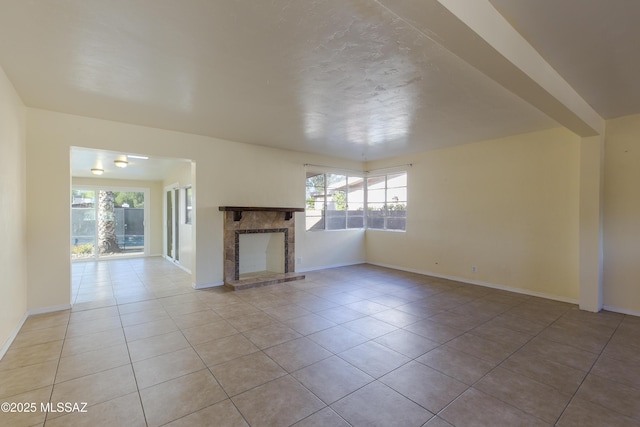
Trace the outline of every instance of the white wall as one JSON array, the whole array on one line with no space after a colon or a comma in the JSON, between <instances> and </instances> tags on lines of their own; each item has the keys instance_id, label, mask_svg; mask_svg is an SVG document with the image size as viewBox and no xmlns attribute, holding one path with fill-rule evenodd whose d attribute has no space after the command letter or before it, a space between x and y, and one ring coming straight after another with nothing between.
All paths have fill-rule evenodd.
<instances>
[{"instance_id":1,"label":"white wall","mask_svg":"<svg viewBox=\"0 0 640 427\"><path fill-rule=\"evenodd\" d=\"M68 194L71 183L69 154L71 146L77 146L126 152L139 152L157 156L191 159L196 163L192 174L195 196L195 220L196 233L193 237L194 255L192 274L194 285L220 284L223 279L223 215L218 206L279 206L304 207L305 189L305 163L326 164L342 168L363 169L362 163L342 160L328 157L255 146L206 137L65 114L36 109L28 109L27 149L28 177L27 189L29 208L27 215L29 232L28 257L29 266L33 272L29 277L29 306L34 308L68 304L70 299L69 222ZM331 233L330 240L327 235L304 232L304 214L299 212L296 216L296 255L303 258L302 268L309 269L338 264L364 262L364 234L360 232Z\"/></svg>"},{"instance_id":2,"label":"white wall","mask_svg":"<svg viewBox=\"0 0 640 427\"><path fill-rule=\"evenodd\" d=\"M0 234L3 242L0 246L0 310L0 358L3 355L26 314L27 308L27 266L26 257L27 253L26 190L26 144L25 140L26 110L22 102L2 68L0 68Z\"/></svg>"},{"instance_id":3,"label":"white wall","mask_svg":"<svg viewBox=\"0 0 640 427\"><path fill-rule=\"evenodd\" d=\"M493 285L569 301L577 301L579 297L578 251L580 139L564 128L481 142L368 164L367 170L413 162L408 171L407 233L367 230L366 257L369 262L473 282Z\"/></svg>"},{"instance_id":4,"label":"white wall","mask_svg":"<svg viewBox=\"0 0 640 427\"><path fill-rule=\"evenodd\" d=\"M603 284L605 308L640 316L640 114L607 121L605 150L604 203L604 271Z\"/></svg>"}]
</instances>

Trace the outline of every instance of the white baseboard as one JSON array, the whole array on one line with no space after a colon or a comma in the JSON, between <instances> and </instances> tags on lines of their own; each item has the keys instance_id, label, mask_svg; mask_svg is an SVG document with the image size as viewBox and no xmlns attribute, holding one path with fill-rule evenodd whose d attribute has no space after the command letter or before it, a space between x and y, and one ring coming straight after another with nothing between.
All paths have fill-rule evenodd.
<instances>
[{"instance_id":1,"label":"white baseboard","mask_svg":"<svg viewBox=\"0 0 640 427\"><path fill-rule=\"evenodd\" d=\"M29 316L54 312L66 310L71 309L71 304L49 307L48 307L26 311L21 320L14 330L12 334L8 338L2 348L0 348L0 360L2 359L8 350L23 326Z\"/></svg>"},{"instance_id":2,"label":"white baseboard","mask_svg":"<svg viewBox=\"0 0 640 427\"><path fill-rule=\"evenodd\" d=\"M72 308L72 304L67 304L65 305L55 306L42 308L38 309L30 310L27 313L28 316L43 314L67 310Z\"/></svg>"},{"instance_id":3,"label":"white baseboard","mask_svg":"<svg viewBox=\"0 0 640 427\"><path fill-rule=\"evenodd\" d=\"M184 271L189 274L192 274L190 270L178 262L173 262L174 265Z\"/></svg>"},{"instance_id":4,"label":"white baseboard","mask_svg":"<svg viewBox=\"0 0 640 427\"><path fill-rule=\"evenodd\" d=\"M357 262L344 263L321 266L309 268L304 268L300 269L296 268L296 272L299 273L309 272L314 271L326 269L343 267L355 265L366 264L366 261L355 261Z\"/></svg>"},{"instance_id":5,"label":"white baseboard","mask_svg":"<svg viewBox=\"0 0 640 427\"><path fill-rule=\"evenodd\" d=\"M197 284L193 283L192 285L193 289L194 289L198 290L211 288L220 286L224 285L224 281L220 281L218 282L209 283L201 284Z\"/></svg>"},{"instance_id":6,"label":"white baseboard","mask_svg":"<svg viewBox=\"0 0 640 427\"><path fill-rule=\"evenodd\" d=\"M563 302L574 304L579 304L578 300L571 298L524 289L486 282L479 281L461 277L444 275L436 273L405 268L397 266L378 263L369 262L369 264L376 265L382 267L394 269L414 273L461 282L476 285L527 295Z\"/></svg>"},{"instance_id":7,"label":"white baseboard","mask_svg":"<svg viewBox=\"0 0 640 427\"><path fill-rule=\"evenodd\" d=\"M192 274L191 270L184 266L178 261L176 261L169 257L165 255L157 255L172 263L172 264L181 269L189 274Z\"/></svg>"},{"instance_id":8,"label":"white baseboard","mask_svg":"<svg viewBox=\"0 0 640 427\"><path fill-rule=\"evenodd\" d=\"M25 313L13 332L8 338L2 348L0 348L0 360L3 360L2 359L15 339L25 322L28 317L28 313Z\"/></svg>"},{"instance_id":9,"label":"white baseboard","mask_svg":"<svg viewBox=\"0 0 640 427\"><path fill-rule=\"evenodd\" d=\"M606 305L602 307L605 310L622 314L640 317L640 311L616 307Z\"/></svg>"}]
</instances>

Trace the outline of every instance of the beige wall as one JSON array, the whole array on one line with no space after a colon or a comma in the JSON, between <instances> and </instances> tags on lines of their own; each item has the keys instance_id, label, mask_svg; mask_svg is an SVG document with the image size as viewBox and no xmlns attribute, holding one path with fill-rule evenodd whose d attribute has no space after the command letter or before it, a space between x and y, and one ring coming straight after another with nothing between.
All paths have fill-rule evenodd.
<instances>
[{"instance_id":1,"label":"beige wall","mask_svg":"<svg viewBox=\"0 0 640 427\"><path fill-rule=\"evenodd\" d=\"M482 142L366 164L327 157L247 145L216 139L27 108L27 220L28 310L67 305L70 299L69 224L68 193L71 181L69 174L69 148L75 146L193 159L190 175L196 200L195 225L188 257L196 286L222 282L222 214L217 210L220 205L304 206L304 162L353 169L372 169L413 162L409 172L409 207L407 233L353 230L313 233L304 231L304 213L296 214L297 271L368 261L380 264L576 302L580 295L580 248L581 140L567 130L559 129ZM604 200L604 301L607 308L640 314L637 260L640 248L634 239L640 231L640 204L635 184L640 181L640 155L633 146L640 136L640 115L607 122ZM0 111L2 145L2 182L20 182L25 173L23 151L24 114L22 105L6 78L0 84L3 96ZM20 242L20 229L24 235L24 188L3 188L3 202L9 196L20 208L4 210L2 226ZM5 337L24 313L24 285L8 288L2 284L2 301L12 301L7 320L3 317L0 339ZM25 283L26 268L13 249L3 254L2 262L11 262L15 283ZM162 185L177 182L186 186L189 173L185 168L169 175Z\"/></svg>"},{"instance_id":2,"label":"beige wall","mask_svg":"<svg viewBox=\"0 0 640 427\"><path fill-rule=\"evenodd\" d=\"M1 67L0 69L0 234L3 242L0 246L0 310L0 358L5 353L7 346L20 325L27 311L27 270L26 255L27 251L26 238L26 161L25 144L26 109Z\"/></svg>"},{"instance_id":3,"label":"beige wall","mask_svg":"<svg viewBox=\"0 0 640 427\"><path fill-rule=\"evenodd\" d=\"M68 208L53 200L66 200L70 181L68 174L70 146L129 151L193 160L192 180L196 202L195 229L185 265L191 270L195 285L221 284L222 278L222 215L217 208L222 205L304 206L304 162L354 169L370 169L411 162L415 165L409 169L409 213L407 233L353 230L314 233L304 231L304 213L296 214L297 271L368 261L379 264L509 288L574 301L579 297L578 249L580 140L572 133L560 129L477 143L364 165L339 159L253 146L187 134L31 109L29 113L29 165L49 171L30 181L29 198L35 205L28 215L36 230L53 217L64 226L46 230L55 234L28 247L30 263L40 259L40 254L57 251L68 254ZM56 274L56 286L43 285L46 275L37 273L30 280L33 289L51 293L47 298L61 304L68 300L69 266L66 260L44 260ZM162 185L187 182L188 172L185 168L168 175ZM50 168L49 158L61 158L56 168Z\"/></svg>"},{"instance_id":4,"label":"beige wall","mask_svg":"<svg viewBox=\"0 0 640 427\"><path fill-rule=\"evenodd\" d=\"M578 255L580 138L562 128L495 140L481 142L368 164L367 169L412 163L414 167L408 168L408 216L406 233L368 230L366 238L366 257L368 262L518 290L531 294L577 302L579 295ZM473 265L477 267L476 273L471 272Z\"/></svg>"},{"instance_id":5,"label":"beige wall","mask_svg":"<svg viewBox=\"0 0 640 427\"><path fill-rule=\"evenodd\" d=\"M305 230L305 222L304 213L298 213L296 217L296 270L302 272L322 268L335 267L365 262L365 248L364 244L365 236L365 230L340 230L309 232Z\"/></svg>"},{"instance_id":6,"label":"beige wall","mask_svg":"<svg viewBox=\"0 0 640 427\"><path fill-rule=\"evenodd\" d=\"M69 220L68 196L71 183L69 153L72 146L103 149L193 160L195 164L193 178L196 197L195 225L197 229L192 242L195 256L192 272L194 284L198 286L221 283L223 279L222 213L217 208L222 205L273 206L304 207L305 163L326 164L341 168L362 169L362 163L342 160L328 157L255 146L200 136L28 108L27 151L28 174L27 187L29 209L27 213L29 234L28 257L30 271L29 282L29 306L33 308L68 304L70 299ZM347 232L332 233L333 237L329 242L322 236L302 232L296 232L296 255L303 258L302 267L309 269L340 263L345 264L364 262L364 235ZM346 245L354 249L348 253L336 253L335 249ZM304 224L304 214L296 214L297 225ZM327 244L323 250L317 246Z\"/></svg>"},{"instance_id":7,"label":"beige wall","mask_svg":"<svg viewBox=\"0 0 640 427\"><path fill-rule=\"evenodd\" d=\"M125 189L129 188L142 189L149 189L149 200L145 200L145 209L149 209L149 221L146 239L147 237L149 244L149 255L160 255L162 252L162 234L163 230L162 207L163 193L162 182L158 181L123 180L95 178L88 178L72 177L72 186L109 187L116 189Z\"/></svg>"},{"instance_id":8,"label":"beige wall","mask_svg":"<svg viewBox=\"0 0 640 427\"><path fill-rule=\"evenodd\" d=\"M640 316L640 114L607 121L605 147L604 208L604 308Z\"/></svg>"}]
</instances>

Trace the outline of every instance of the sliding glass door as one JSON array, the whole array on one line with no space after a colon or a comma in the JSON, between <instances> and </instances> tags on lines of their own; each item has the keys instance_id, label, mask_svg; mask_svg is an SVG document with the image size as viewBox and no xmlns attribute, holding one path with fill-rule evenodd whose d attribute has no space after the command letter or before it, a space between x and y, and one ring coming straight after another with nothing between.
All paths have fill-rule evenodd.
<instances>
[{"instance_id":1,"label":"sliding glass door","mask_svg":"<svg viewBox=\"0 0 640 427\"><path fill-rule=\"evenodd\" d=\"M71 259L93 258L95 255L95 249L97 245L96 226L96 190L91 190L73 189L71 200Z\"/></svg>"},{"instance_id":2,"label":"sliding glass door","mask_svg":"<svg viewBox=\"0 0 640 427\"><path fill-rule=\"evenodd\" d=\"M74 188L72 192L71 209L71 255L72 259L107 257L130 255L141 255L146 254L145 224L146 219L145 202L148 198L146 190L134 191L120 191L110 188Z\"/></svg>"},{"instance_id":3,"label":"sliding glass door","mask_svg":"<svg viewBox=\"0 0 640 427\"><path fill-rule=\"evenodd\" d=\"M180 224L179 220L180 192L179 188L173 186L165 187L165 215L166 219L165 242L165 257L177 262L179 261L179 229Z\"/></svg>"}]
</instances>

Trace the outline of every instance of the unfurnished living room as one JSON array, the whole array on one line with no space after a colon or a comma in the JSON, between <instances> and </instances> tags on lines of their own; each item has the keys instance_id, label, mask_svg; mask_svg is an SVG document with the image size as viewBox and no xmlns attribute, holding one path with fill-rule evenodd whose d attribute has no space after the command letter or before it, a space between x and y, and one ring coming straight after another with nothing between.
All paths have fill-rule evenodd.
<instances>
[{"instance_id":1,"label":"unfurnished living room","mask_svg":"<svg viewBox=\"0 0 640 427\"><path fill-rule=\"evenodd\" d=\"M0 425L5 426L635 426L640 425L640 121L640 2L633 0L209 0L130 0L0 0L0 279Z\"/></svg>"}]
</instances>

